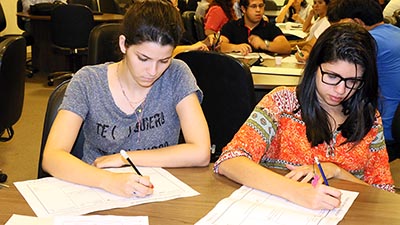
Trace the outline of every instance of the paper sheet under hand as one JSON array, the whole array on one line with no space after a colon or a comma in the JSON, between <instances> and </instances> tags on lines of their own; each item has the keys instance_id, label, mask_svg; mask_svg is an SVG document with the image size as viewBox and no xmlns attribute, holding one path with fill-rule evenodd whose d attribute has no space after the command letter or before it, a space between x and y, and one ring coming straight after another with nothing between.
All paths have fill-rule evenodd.
<instances>
[{"instance_id":1,"label":"paper sheet under hand","mask_svg":"<svg viewBox=\"0 0 400 225\"><path fill-rule=\"evenodd\" d=\"M259 224L278 225L336 225L341 221L351 206L358 195L358 192L354 192L342 190L342 203L340 207L333 210L312 210L295 204L283 198L244 186L243 186L231 194L231 196L220 201L208 214L194 225L255 225Z\"/></svg>"},{"instance_id":2,"label":"paper sheet under hand","mask_svg":"<svg viewBox=\"0 0 400 225\"><path fill-rule=\"evenodd\" d=\"M152 195L142 198L135 197L127 198L122 197L112 194L101 189L70 183L53 177L49 177L40 179L17 182L14 183L18 190L23 196L38 217L69 215L80 215L96 211L124 207L146 203L164 201L177 198L199 195L199 193L175 177L167 171L161 168L140 167L139 169L143 175L150 176L151 181L154 185L154 192ZM125 167L111 170L115 172L133 172L131 167Z\"/></svg>"},{"instance_id":3,"label":"paper sheet under hand","mask_svg":"<svg viewBox=\"0 0 400 225\"><path fill-rule=\"evenodd\" d=\"M36 217L26 216L14 214L8 221L5 225L66 225L70 224L77 225L149 225L149 221L147 216L105 216L101 215L85 216L65 216L50 218L52 217L43 218L45 217Z\"/></svg>"},{"instance_id":4,"label":"paper sheet under hand","mask_svg":"<svg viewBox=\"0 0 400 225\"><path fill-rule=\"evenodd\" d=\"M242 55L241 53L225 53L228 55L238 59L258 59L260 57L264 59L274 59L274 57L265 53L259 52L261 53L256 52L252 52L246 55Z\"/></svg>"}]
</instances>

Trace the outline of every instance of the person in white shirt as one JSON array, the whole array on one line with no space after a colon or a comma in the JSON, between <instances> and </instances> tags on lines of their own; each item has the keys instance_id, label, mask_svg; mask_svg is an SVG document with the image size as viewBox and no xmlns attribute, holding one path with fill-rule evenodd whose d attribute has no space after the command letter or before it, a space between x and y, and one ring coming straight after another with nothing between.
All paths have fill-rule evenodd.
<instances>
[{"instance_id":1,"label":"person in white shirt","mask_svg":"<svg viewBox=\"0 0 400 225\"><path fill-rule=\"evenodd\" d=\"M295 22L303 24L305 20L308 16L311 10L312 10L312 5L308 4L306 0L289 0L287 4L282 8L279 14L275 19L277 23L290 22Z\"/></svg>"}]
</instances>

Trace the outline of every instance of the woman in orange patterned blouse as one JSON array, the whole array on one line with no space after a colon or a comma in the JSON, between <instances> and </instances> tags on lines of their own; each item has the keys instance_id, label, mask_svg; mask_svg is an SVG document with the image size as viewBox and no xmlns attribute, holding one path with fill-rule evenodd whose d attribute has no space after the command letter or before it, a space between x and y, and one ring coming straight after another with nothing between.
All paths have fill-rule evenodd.
<instances>
[{"instance_id":1,"label":"woman in orange patterned blouse","mask_svg":"<svg viewBox=\"0 0 400 225\"><path fill-rule=\"evenodd\" d=\"M309 183L314 177L319 178L318 169L314 169L314 157L318 157L327 178L337 178L373 186L393 192L393 181L390 171L383 133L382 122L377 107L377 98L378 94L375 43L373 39L365 29L355 24L337 24L326 30L318 40L305 67L301 83L296 87L279 87L270 92L261 100L245 123L226 147L214 167L214 171L242 184L280 196L300 205L314 209L332 209L340 205L341 193L338 189L322 184L323 179ZM284 177L266 168L290 169Z\"/></svg>"}]
</instances>

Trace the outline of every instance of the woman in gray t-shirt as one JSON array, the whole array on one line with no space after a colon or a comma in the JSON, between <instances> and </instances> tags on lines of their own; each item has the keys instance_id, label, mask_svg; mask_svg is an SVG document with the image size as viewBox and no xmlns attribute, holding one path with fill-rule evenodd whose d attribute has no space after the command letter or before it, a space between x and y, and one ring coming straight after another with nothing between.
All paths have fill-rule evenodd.
<instances>
[{"instance_id":1,"label":"woman in gray t-shirt","mask_svg":"<svg viewBox=\"0 0 400 225\"><path fill-rule=\"evenodd\" d=\"M174 167L207 166L210 158L210 142L207 124L200 105L202 94L188 66L181 61L172 58L172 54L183 32L182 20L179 13L168 0L149 0L145 1L136 1L125 15L121 28L121 34L118 41L120 49L124 56L120 62L84 67L75 74L68 86L65 96L53 125L44 151L42 165L45 170L54 176L72 182L95 187L123 196L145 196L154 192L149 178L130 173L116 174L99 168L108 167L120 167L128 163L119 153L121 149L127 150L130 158L139 166ZM70 152L81 126L85 139L82 160L75 158ZM178 144L179 134L182 129L186 144Z\"/></svg>"}]
</instances>

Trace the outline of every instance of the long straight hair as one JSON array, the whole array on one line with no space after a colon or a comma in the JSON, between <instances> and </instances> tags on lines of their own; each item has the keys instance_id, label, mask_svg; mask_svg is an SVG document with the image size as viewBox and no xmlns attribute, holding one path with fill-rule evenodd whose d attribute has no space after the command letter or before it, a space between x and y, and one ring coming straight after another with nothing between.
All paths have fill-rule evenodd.
<instances>
[{"instance_id":1,"label":"long straight hair","mask_svg":"<svg viewBox=\"0 0 400 225\"><path fill-rule=\"evenodd\" d=\"M316 88L316 76L318 67L324 63L335 62L339 60L361 66L364 72L361 77L365 84L353 94L350 98L346 99L341 103L343 107L343 113L348 116L344 123L339 126L338 130L341 130L343 135L347 139L345 143L350 142L358 142L368 133L374 123L377 106L378 92L378 83L376 61L376 44L369 32L360 26L354 23L343 23L331 26L319 37L311 52L303 73L302 79L296 90L296 94L299 102L302 118L306 125L306 132L308 140L314 146L324 142L329 143L332 138L332 130L328 119L329 115L321 106L317 97Z\"/></svg>"}]
</instances>

